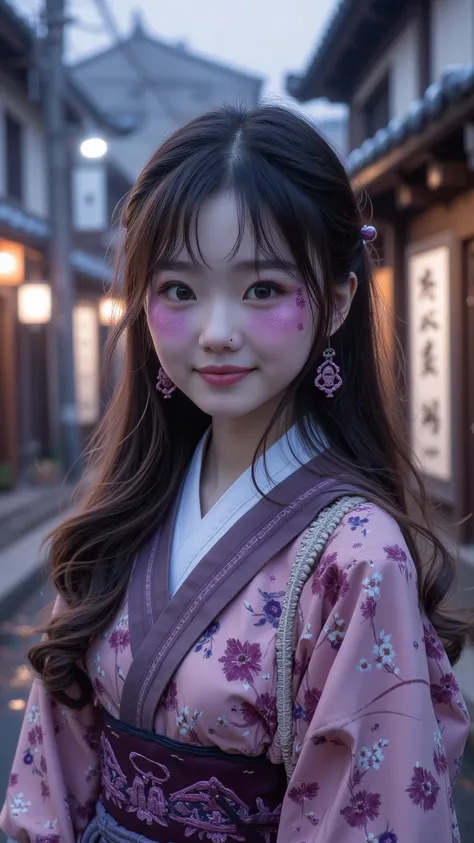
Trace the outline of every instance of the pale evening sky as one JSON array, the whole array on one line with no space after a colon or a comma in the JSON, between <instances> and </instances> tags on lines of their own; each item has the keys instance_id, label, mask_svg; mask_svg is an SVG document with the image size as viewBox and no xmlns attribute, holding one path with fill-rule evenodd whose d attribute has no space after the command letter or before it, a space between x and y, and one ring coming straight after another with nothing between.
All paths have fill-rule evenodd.
<instances>
[{"instance_id":1,"label":"pale evening sky","mask_svg":"<svg viewBox=\"0 0 474 843\"><path fill-rule=\"evenodd\" d=\"M126 0L108 0L108 4L123 35L131 29L134 9L140 9L146 27L151 33L169 42L185 41L189 49L206 56L255 73L265 78L264 94L271 97L284 95L284 79L287 72L304 70L339 0L241 0ZM68 42L68 59L77 59L110 45L110 36L92 32L88 29L104 29L93 0L67 0L67 12L76 22L69 27ZM33 23L39 19L40 0L8 0ZM315 104L309 109L318 113L327 111L324 106Z\"/></svg>"}]
</instances>

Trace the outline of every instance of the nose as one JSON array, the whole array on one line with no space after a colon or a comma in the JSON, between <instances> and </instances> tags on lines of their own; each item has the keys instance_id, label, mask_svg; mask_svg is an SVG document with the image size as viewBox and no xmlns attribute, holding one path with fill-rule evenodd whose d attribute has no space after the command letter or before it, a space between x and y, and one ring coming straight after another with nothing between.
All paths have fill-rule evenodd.
<instances>
[{"instance_id":1,"label":"nose","mask_svg":"<svg viewBox=\"0 0 474 843\"><path fill-rule=\"evenodd\" d=\"M216 302L207 308L204 317L204 322L199 339L199 346L204 350L217 353L227 350L236 351L242 346L242 336L235 323L233 316L234 309L231 305L221 301L222 302Z\"/></svg>"}]
</instances>

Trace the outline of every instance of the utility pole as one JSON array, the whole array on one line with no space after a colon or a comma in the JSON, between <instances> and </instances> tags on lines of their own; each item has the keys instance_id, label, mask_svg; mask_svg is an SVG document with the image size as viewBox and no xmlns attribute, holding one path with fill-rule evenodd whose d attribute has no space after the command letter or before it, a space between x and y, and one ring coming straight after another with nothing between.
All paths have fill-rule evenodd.
<instances>
[{"instance_id":1,"label":"utility pole","mask_svg":"<svg viewBox=\"0 0 474 843\"><path fill-rule=\"evenodd\" d=\"M52 392L57 395L61 457L63 469L70 480L78 479L82 471L82 461L76 410L73 332L74 285L70 262L71 240L70 179L67 130L65 118L65 91L66 75L63 61L65 17L65 0L44 0L44 23L46 27L46 35L43 44L43 90L45 113L50 235L49 263L51 276L53 306L51 324L53 352L50 358L54 363L52 376L57 380Z\"/></svg>"}]
</instances>

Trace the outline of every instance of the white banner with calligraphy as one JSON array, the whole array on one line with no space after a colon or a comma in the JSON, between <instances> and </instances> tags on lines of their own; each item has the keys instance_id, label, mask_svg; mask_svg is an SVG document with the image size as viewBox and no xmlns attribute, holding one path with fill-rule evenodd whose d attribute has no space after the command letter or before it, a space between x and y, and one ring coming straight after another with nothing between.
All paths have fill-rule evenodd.
<instances>
[{"instance_id":1,"label":"white banner with calligraphy","mask_svg":"<svg viewBox=\"0 0 474 843\"><path fill-rule=\"evenodd\" d=\"M448 246L442 245L428 250L410 255L408 263L409 329L409 367L411 432L413 453L423 473L429 477L448 482L452 479L452 437L451 422L452 392L451 380L450 283L450 251Z\"/></svg>"}]
</instances>

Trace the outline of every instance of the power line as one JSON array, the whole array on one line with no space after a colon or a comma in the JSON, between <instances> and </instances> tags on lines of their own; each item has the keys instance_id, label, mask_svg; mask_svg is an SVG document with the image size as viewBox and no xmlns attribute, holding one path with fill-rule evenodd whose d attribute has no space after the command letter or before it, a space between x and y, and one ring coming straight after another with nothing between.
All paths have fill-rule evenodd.
<instances>
[{"instance_id":1,"label":"power line","mask_svg":"<svg viewBox=\"0 0 474 843\"><path fill-rule=\"evenodd\" d=\"M16 0L7 0L8 5L12 8L17 15L33 29L36 30L40 18L41 6L41 0L27 0L27 2Z\"/></svg>"},{"instance_id":2,"label":"power line","mask_svg":"<svg viewBox=\"0 0 474 843\"><path fill-rule=\"evenodd\" d=\"M138 75L145 88L151 90L157 101L168 117L178 124L181 121L182 117L159 93L156 80L146 74L144 69L130 48L130 43L123 38L113 14L108 4L107 0L93 0L94 3L105 25L115 44L121 51L129 65ZM186 83L186 87L192 87L192 83Z\"/></svg>"}]
</instances>

